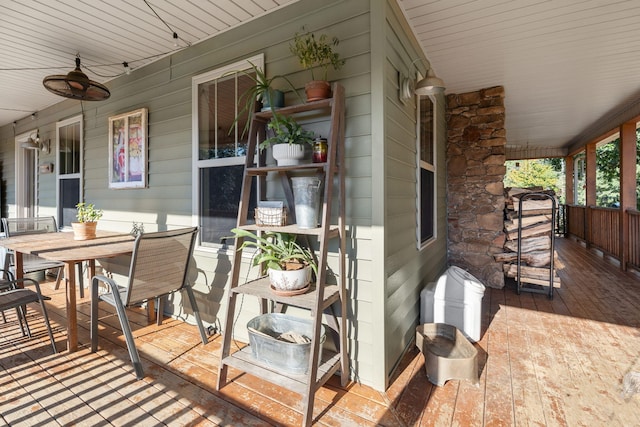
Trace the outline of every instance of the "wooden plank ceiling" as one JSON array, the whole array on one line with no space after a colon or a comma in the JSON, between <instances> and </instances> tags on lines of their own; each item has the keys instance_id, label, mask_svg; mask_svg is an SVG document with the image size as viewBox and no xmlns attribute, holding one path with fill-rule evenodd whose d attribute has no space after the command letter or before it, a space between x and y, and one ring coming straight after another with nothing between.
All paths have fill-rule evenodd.
<instances>
[{"instance_id":1,"label":"wooden plank ceiling","mask_svg":"<svg viewBox=\"0 0 640 427\"><path fill-rule=\"evenodd\" d=\"M0 94L0 126L22 118L61 101L61 98L48 92L42 85L43 77L53 74L66 74L75 67L75 58L79 53L82 63L82 70L93 80L104 83L124 73L123 61L127 61L133 70L162 57L278 9L297 0L204 0L182 1L160 0L113 0L105 1L83 0L46 1L30 0L0 0L0 7ZM178 47L174 46L173 31L179 36Z\"/></svg>"},{"instance_id":2,"label":"wooden plank ceiling","mask_svg":"<svg viewBox=\"0 0 640 427\"><path fill-rule=\"evenodd\" d=\"M640 2L633 0L606 1L598 0L397 0L438 76L444 79L448 93L459 93L499 85L505 86L508 150L512 153L525 150L529 155L556 153L562 154L609 129L615 121L640 115L640 72ZM80 53L83 71L96 81L104 83L124 72L122 62L126 61L134 69L163 56L290 4L298 0L196 0L179 2L167 0L118 0L108 1L68 0L53 2L33 0L0 0L0 23L0 126L19 120L61 100L43 88L41 79L50 74L65 74L73 69L75 56ZM173 47L173 30L180 36L179 47Z\"/></svg>"},{"instance_id":3,"label":"wooden plank ceiling","mask_svg":"<svg viewBox=\"0 0 640 427\"><path fill-rule=\"evenodd\" d=\"M640 8L639 1L565 0L550 1L542 0L399 0L416 35L439 77L445 81L447 93L461 93L498 85L504 85L508 148L528 151L533 155L554 152L549 148L574 148L612 128L616 120L630 118L639 114L640 82Z\"/></svg>"}]
</instances>

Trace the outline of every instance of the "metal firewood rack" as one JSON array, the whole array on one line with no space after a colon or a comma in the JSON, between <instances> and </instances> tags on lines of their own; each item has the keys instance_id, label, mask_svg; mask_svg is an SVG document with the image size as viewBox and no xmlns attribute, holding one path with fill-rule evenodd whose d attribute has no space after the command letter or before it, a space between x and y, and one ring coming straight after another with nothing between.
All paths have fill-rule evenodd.
<instances>
[{"instance_id":1,"label":"metal firewood rack","mask_svg":"<svg viewBox=\"0 0 640 427\"><path fill-rule=\"evenodd\" d=\"M517 293L525 292L529 292L547 294L549 299L553 299L555 271L554 266L554 260L555 250L554 252L555 236L554 227L556 219L556 201L555 196L547 193L534 192L523 195L519 200L518 219L518 233L517 256L517 274L516 278L517 284ZM522 226L523 202L530 199L541 200L547 199L551 200L551 218L549 235L550 237L550 251L549 274L548 282L541 280L526 278L522 278ZM538 286L526 286L523 282Z\"/></svg>"}]
</instances>

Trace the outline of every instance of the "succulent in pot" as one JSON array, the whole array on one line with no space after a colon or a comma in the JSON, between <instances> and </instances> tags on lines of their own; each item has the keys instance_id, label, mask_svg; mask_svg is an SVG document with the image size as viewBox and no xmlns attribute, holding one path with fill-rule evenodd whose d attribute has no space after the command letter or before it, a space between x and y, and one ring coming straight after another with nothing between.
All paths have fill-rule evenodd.
<instances>
[{"instance_id":1,"label":"succulent in pot","mask_svg":"<svg viewBox=\"0 0 640 427\"><path fill-rule=\"evenodd\" d=\"M236 250L240 251L248 247L254 247L259 250L253 258L253 265L265 264L268 272L272 289L276 293L297 292L308 288L311 278L311 272L317 275L317 264L312 251L298 243L296 234L267 231L259 236L247 230L235 228L231 230L236 237L242 237L246 240Z\"/></svg>"},{"instance_id":2,"label":"succulent in pot","mask_svg":"<svg viewBox=\"0 0 640 427\"><path fill-rule=\"evenodd\" d=\"M331 90L329 82L327 80L329 67L338 70L346 63L334 49L339 43L339 39L336 37L329 38L325 33L317 36L312 32L307 32L303 34L296 33L293 41L290 45L290 50L297 58L302 68L310 70L312 80L305 85L305 89L307 96L307 101L313 101L331 97ZM314 69L320 72L318 74L314 73Z\"/></svg>"},{"instance_id":3,"label":"succulent in pot","mask_svg":"<svg viewBox=\"0 0 640 427\"><path fill-rule=\"evenodd\" d=\"M74 233L74 240L88 240L96 237L96 232L97 222L103 215L103 210L95 208L94 204L88 204L84 202L81 202L76 205L77 212L76 216L77 222L73 222L71 223Z\"/></svg>"}]
</instances>

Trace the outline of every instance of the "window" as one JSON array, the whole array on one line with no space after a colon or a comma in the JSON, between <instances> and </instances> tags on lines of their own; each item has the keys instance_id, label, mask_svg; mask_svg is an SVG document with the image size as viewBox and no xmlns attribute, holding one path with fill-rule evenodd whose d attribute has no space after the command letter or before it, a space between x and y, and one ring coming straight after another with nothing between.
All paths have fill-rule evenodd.
<instances>
[{"instance_id":1,"label":"window","mask_svg":"<svg viewBox=\"0 0 640 427\"><path fill-rule=\"evenodd\" d=\"M436 171L435 152L435 137L434 126L435 106L434 99L429 96L418 96L418 145L417 149L418 157L418 171L419 175L417 180L418 184L417 192L418 196L418 229L419 247L423 247L427 243L435 237L435 206L436 196L435 175Z\"/></svg>"},{"instance_id":2,"label":"window","mask_svg":"<svg viewBox=\"0 0 640 427\"><path fill-rule=\"evenodd\" d=\"M80 116L56 123L56 127L58 167L57 166L58 223L59 227L70 227L72 221L75 221L76 210L75 205L81 201L82 191L82 177L81 172L83 160L82 148L83 144L82 137L82 117Z\"/></svg>"},{"instance_id":3,"label":"window","mask_svg":"<svg viewBox=\"0 0 640 427\"><path fill-rule=\"evenodd\" d=\"M263 54L195 77L192 83L193 109L193 156L195 164L193 177L194 199L193 211L196 223L200 228L199 247L224 247L227 243L224 238L232 234L230 230L235 227L242 186L242 178L248 139L247 134L243 135L243 130L248 119L248 113L236 119L237 114L244 102L240 99L245 91L253 84L251 62L259 68L263 68ZM255 186L251 190L249 212L253 211L257 199Z\"/></svg>"}]
</instances>

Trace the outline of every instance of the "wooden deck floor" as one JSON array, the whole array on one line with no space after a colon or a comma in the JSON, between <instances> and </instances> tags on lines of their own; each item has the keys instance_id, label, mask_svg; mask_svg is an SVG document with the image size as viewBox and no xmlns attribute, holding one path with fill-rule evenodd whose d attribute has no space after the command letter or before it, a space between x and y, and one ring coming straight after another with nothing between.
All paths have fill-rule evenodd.
<instances>
[{"instance_id":1,"label":"wooden deck floor","mask_svg":"<svg viewBox=\"0 0 640 427\"><path fill-rule=\"evenodd\" d=\"M504 290L487 289L483 302L483 339L478 342L480 382L450 381L443 387L433 386L426 380L423 357L414 347L406 355L390 388L384 393L353 383L344 389L334 380L316 395L314 418L319 426L463 426L526 425L571 426L640 426L640 394L622 397L622 378L629 372L640 372L640 279L623 272L572 242L558 239L562 284L552 301L539 294L524 293L518 296L510 285ZM135 316L134 331L147 376L136 382L114 313L104 311L99 353L88 352L88 300L82 300L79 316L81 349L70 355L64 351L64 295L45 282L45 293L53 298L49 305L61 354L52 355L38 317L29 322L39 337L33 340L21 339L14 314L7 312L9 322L0 326L0 424L15 426L83 425L100 426L166 425L177 426L216 425L226 426L301 425L300 396L232 369L229 376L233 381L217 393L215 387L220 340L217 334L206 347L200 344L196 328L168 318L162 327L148 326L142 311Z\"/></svg>"}]
</instances>

